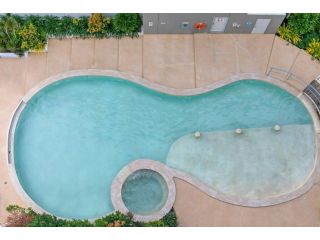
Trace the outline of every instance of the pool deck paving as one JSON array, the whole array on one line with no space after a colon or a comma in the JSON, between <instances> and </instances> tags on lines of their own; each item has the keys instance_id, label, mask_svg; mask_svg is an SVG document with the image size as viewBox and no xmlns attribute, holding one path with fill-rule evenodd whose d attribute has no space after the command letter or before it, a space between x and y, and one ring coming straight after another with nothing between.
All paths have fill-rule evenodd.
<instances>
[{"instance_id":1,"label":"pool deck paving","mask_svg":"<svg viewBox=\"0 0 320 240\"><path fill-rule=\"evenodd\" d=\"M284 81L300 91L310 82L320 74L320 64L303 51L273 35L252 34L196 34L192 35L143 35L138 38L110 39L49 39L48 53L29 53L28 57L17 59L0 59L0 223L4 223L7 216L5 207L10 204L26 205L17 193L11 181L7 164L7 146L8 128L13 112L24 95L32 88L47 78L67 71L81 69L107 69L120 71L135 75L165 86L178 89L188 89L203 87L231 76L244 73L267 74L271 68L280 68L282 71L273 71L269 74ZM257 208L240 207L223 202L210 197L193 186L179 179L175 179L177 195L174 207L177 213L181 226L320 226L320 185L316 185L308 192L300 197L288 202L269 207Z\"/></svg>"}]
</instances>

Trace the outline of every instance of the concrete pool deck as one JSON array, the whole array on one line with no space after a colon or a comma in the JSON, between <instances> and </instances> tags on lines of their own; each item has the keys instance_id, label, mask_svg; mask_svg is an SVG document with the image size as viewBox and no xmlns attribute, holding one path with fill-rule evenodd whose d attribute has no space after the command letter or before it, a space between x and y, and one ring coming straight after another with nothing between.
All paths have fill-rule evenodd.
<instances>
[{"instance_id":1,"label":"concrete pool deck","mask_svg":"<svg viewBox=\"0 0 320 240\"><path fill-rule=\"evenodd\" d=\"M320 74L320 64L303 51L291 45L287 45L284 41L273 35L223 35L195 34L197 35L145 35L137 39L107 39L101 40L89 39L85 40L77 39L49 39L49 53L29 54L28 58L16 59L0 59L0 206L0 223L4 223L6 216L5 207L10 204L26 205L16 192L11 183L7 166L7 138L8 128L13 112L24 95L33 87L48 77L71 70L90 68L118 70L139 76L159 84L179 89L187 89L206 86L225 78L236 74L247 73L267 74L271 67L279 68L292 72L295 77L288 80L285 71L272 72L272 76L282 79L301 91L304 86ZM174 206L177 212L180 223L185 226L320 226L320 190L318 185L314 186L308 193L290 202L270 207L253 209L231 205L209 197L195 188L180 180L176 180L177 188L177 198ZM302 83L296 79L301 79Z\"/></svg>"}]
</instances>

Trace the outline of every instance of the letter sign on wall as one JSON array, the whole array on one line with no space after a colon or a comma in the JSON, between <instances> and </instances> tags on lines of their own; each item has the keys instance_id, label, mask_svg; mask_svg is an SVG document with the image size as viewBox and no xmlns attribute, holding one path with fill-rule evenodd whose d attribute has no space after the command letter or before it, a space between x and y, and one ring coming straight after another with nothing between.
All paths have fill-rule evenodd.
<instances>
[{"instance_id":1,"label":"letter sign on wall","mask_svg":"<svg viewBox=\"0 0 320 240\"><path fill-rule=\"evenodd\" d=\"M212 25L210 29L211 32L224 32L226 26L228 21L228 17L214 17Z\"/></svg>"}]
</instances>

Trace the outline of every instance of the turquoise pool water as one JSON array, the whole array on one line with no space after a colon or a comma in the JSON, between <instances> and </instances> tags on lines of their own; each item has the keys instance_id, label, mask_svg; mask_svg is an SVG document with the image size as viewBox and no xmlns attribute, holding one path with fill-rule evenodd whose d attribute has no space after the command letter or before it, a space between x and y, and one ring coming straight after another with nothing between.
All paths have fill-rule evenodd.
<instances>
[{"instance_id":1,"label":"turquoise pool water","mask_svg":"<svg viewBox=\"0 0 320 240\"><path fill-rule=\"evenodd\" d=\"M142 215L147 215L160 210L164 205L167 199L168 193L168 188L166 183L163 177L158 173L154 171L145 169L141 169L134 172L127 178L123 185L122 190L122 198L124 203L130 212Z\"/></svg>"},{"instance_id":2,"label":"turquoise pool water","mask_svg":"<svg viewBox=\"0 0 320 240\"><path fill-rule=\"evenodd\" d=\"M135 159L147 158L165 162L170 146L182 136L198 131L204 132L230 130L237 128L254 128L269 127L275 125L312 124L311 117L300 101L285 91L273 85L264 82L253 80L240 81L198 96L178 97L159 93L118 78L97 76L82 76L67 79L57 82L43 89L30 100L20 116L15 133L14 150L16 171L22 186L29 196L44 209L60 217L73 218L92 218L101 216L113 210L110 195L111 182L120 169Z\"/></svg>"}]
</instances>

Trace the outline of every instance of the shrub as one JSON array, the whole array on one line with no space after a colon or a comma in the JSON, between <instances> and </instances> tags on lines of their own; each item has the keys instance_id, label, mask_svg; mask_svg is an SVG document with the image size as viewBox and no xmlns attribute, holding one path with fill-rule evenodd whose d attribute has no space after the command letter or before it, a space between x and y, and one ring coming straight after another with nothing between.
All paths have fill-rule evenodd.
<instances>
[{"instance_id":1,"label":"shrub","mask_svg":"<svg viewBox=\"0 0 320 240\"><path fill-rule=\"evenodd\" d=\"M315 59L320 60L320 41L319 39L315 40L317 39L312 39L312 40L308 45L307 49L306 49L308 53L314 57Z\"/></svg>"},{"instance_id":2,"label":"shrub","mask_svg":"<svg viewBox=\"0 0 320 240\"><path fill-rule=\"evenodd\" d=\"M155 220L157 221L153 221L145 224L144 226L147 227L165 227L165 226L164 222L160 220Z\"/></svg>"},{"instance_id":3,"label":"shrub","mask_svg":"<svg viewBox=\"0 0 320 240\"><path fill-rule=\"evenodd\" d=\"M113 19L113 27L115 32L119 35L125 35L133 37L134 36L139 32L142 24L142 21L140 15L136 13L122 13L115 15Z\"/></svg>"},{"instance_id":4,"label":"shrub","mask_svg":"<svg viewBox=\"0 0 320 240\"><path fill-rule=\"evenodd\" d=\"M320 37L320 35L318 33L314 32L312 33L310 33L303 35L301 40L297 45L298 47L302 49L306 49L311 41L313 40L311 39L316 39Z\"/></svg>"},{"instance_id":5,"label":"shrub","mask_svg":"<svg viewBox=\"0 0 320 240\"><path fill-rule=\"evenodd\" d=\"M178 225L177 218L175 213L173 209L161 219L156 221L148 222L150 223L145 223L144 227L177 227Z\"/></svg>"},{"instance_id":6,"label":"shrub","mask_svg":"<svg viewBox=\"0 0 320 240\"><path fill-rule=\"evenodd\" d=\"M11 15L9 14L4 15L6 16L1 17L0 22L0 50L6 52L13 52L21 55L24 51L19 47L21 46L20 41L20 39L18 33L20 26L19 22Z\"/></svg>"},{"instance_id":7,"label":"shrub","mask_svg":"<svg viewBox=\"0 0 320 240\"><path fill-rule=\"evenodd\" d=\"M290 15L288 19L288 25L292 30L294 32L297 34L302 35L309 33L316 32L314 31L320 30L320 14L316 13L294 13Z\"/></svg>"},{"instance_id":8,"label":"shrub","mask_svg":"<svg viewBox=\"0 0 320 240\"><path fill-rule=\"evenodd\" d=\"M46 43L46 35L44 31L40 30L37 29L33 23L27 23L29 24L23 26L22 28L18 30L18 34L20 38L21 44L21 49L24 51L32 50L36 51L40 51L44 50Z\"/></svg>"},{"instance_id":9,"label":"shrub","mask_svg":"<svg viewBox=\"0 0 320 240\"><path fill-rule=\"evenodd\" d=\"M88 30L86 30L90 33L107 33L109 26L110 28L111 22L111 18L109 17L107 17L100 13L93 13L90 17L88 23Z\"/></svg>"},{"instance_id":10,"label":"shrub","mask_svg":"<svg viewBox=\"0 0 320 240\"><path fill-rule=\"evenodd\" d=\"M88 30L87 32L88 24L88 17L84 16L78 18L68 17L70 16L66 16L61 18L61 22L60 27L57 32L52 32L51 37L55 37L59 36L60 38L68 36L80 37L84 37L88 36Z\"/></svg>"},{"instance_id":11,"label":"shrub","mask_svg":"<svg viewBox=\"0 0 320 240\"><path fill-rule=\"evenodd\" d=\"M162 220L165 226L170 227L176 227L178 226L177 217L174 211L175 210L172 210L162 218Z\"/></svg>"},{"instance_id":12,"label":"shrub","mask_svg":"<svg viewBox=\"0 0 320 240\"><path fill-rule=\"evenodd\" d=\"M292 29L287 26L283 25L278 28L278 33L281 38L291 43L296 45L297 44L301 41L301 37L293 31L292 30Z\"/></svg>"},{"instance_id":13,"label":"shrub","mask_svg":"<svg viewBox=\"0 0 320 240\"><path fill-rule=\"evenodd\" d=\"M122 226L127 227L131 227L136 225L131 216L132 215L126 215L118 211L115 212L99 219L94 222L95 226L100 227L106 227L104 226L113 227L120 227Z\"/></svg>"},{"instance_id":14,"label":"shrub","mask_svg":"<svg viewBox=\"0 0 320 240\"><path fill-rule=\"evenodd\" d=\"M94 225L91 223L87 220L70 220L58 219L57 217L47 214L36 214L32 221L25 226L30 227L91 227Z\"/></svg>"}]
</instances>

